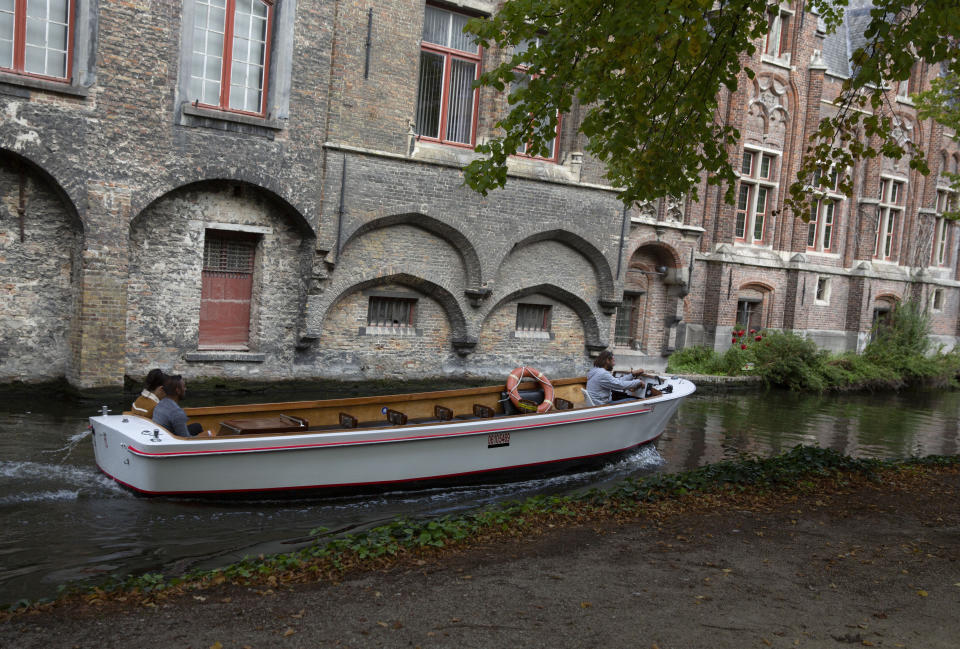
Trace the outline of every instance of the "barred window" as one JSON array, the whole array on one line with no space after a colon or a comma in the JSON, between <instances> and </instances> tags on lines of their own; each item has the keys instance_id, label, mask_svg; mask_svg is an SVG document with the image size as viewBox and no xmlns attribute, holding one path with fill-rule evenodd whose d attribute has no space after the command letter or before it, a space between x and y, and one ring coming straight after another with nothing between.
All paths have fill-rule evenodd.
<instances>
[{"instance_id":1,"label":"barred window","mask_svg":"<svg viewBox=\"0 0 960 649\"><path fill-rule=\"evenodd\" d=\"M417 300L410 298L401 298L378 296L371 296L369 300L367 322L369 327L383 327L410 328L414 327L415 308Z\"/></svg>"},{"instance_id":2,"label":"barred window","mask_svg":"<svg viewBox=\"0 0 960 649\"><path fill-rule=\"evenodd\" d=\"M256 242L253 238L212 237L208 236L205 241L203 270L207 271L241 273L253 273Z\"/></svg>"},{"instance_id":3,"label":"barred window","mask_svg":"<svg viewBox=\"0 0 960 649\"><path fill-rule=\"evenodd\" d=\"M516 331L521 332L549 332L551 324L551 306L538 304L521 304L517 305Z\"/></svg>"}]
</instances>

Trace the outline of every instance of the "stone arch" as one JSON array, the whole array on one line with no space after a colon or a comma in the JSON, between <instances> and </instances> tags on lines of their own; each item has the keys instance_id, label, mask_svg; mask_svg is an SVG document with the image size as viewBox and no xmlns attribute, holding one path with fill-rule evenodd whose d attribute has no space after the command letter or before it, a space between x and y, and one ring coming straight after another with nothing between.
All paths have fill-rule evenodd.
<instances>
[{"instance_id":1,"label":"stone arch","mask_svg":"<svg viewBox=\"0 0 960 649\"><path fill-rule=\"evenodd\" d=\"M134 214L138 215L155 202L176 191L202 184L221 182L253 187L270 197L283 207L298 228L311 236L316 236L316 228L306 216L309 212L304 206L300 206L288 198L284 187L271 175L257 173L248 169L222 169L208 166L195 170L191 169L169 182L162 182L134 193L131 199L131 209Z\"/></svg>"},{"instance_id":2,"label":"stone arch","mask_svg":"<svg viewBox=\"0 0 960 649\"><path fill-rule=\"evenodd\" d=\"M440 304L446 314L451 327L452 341L456 347L465 341L473 340L468 336L466 319L457 299L448 289L429 280L403 272L396 272L388 274L366 278L344 287L333 296L324 312L318 328L319 333L323 331L323 323L331 309L344 297L350 294L380 285L393 284L402 285L431 298Z\"/></svg>"},{"instance_id":3,"label":"stone arch","mask_svg":"<svg viewBox=\"0 0 960 649\"><path fill-rule=\"evenodd\" d=\"M134 215L131 221L130 228L134 227L135 222L142 218L149 209L160 201L178 192L203 191L208 188L213 189L221 189L229 187L235 190L242 190L251 189L258 195L266 198L281 208L282 213L289 219L291 224L304 236L315 237L315 232L313 228L296 208L275 190L253 182L239 178L215 177L217 178L205 178L174 186L168 187L166 191L160 194L153 195L150 200L131 201L132 208L139 206L139 209L133 209Z\"/></svg>"},{"instance_id":4,"label":"stone arch","mask_svg":"<svg viewBox=\"0 0 960 649\"><path fill-rule=\"evenodd\" d=\"M251 354L236 360L256 360L266 375L293 360L297 329L302 321L315 245L313 232L284 199L259 186L235 180L204 180L180 186L154 199L133 216L127 227L129 262L126 311L126 363L132 375L156 366L169 366L187 354L198 354L188 359L206 362L208 356L229 352ZM233 298L240 298L235 310L213 297L225 287L225 275L213 280L204 267L204 251L207 244L239 239L251 258L248 281ZM210 307L225 307L237 319L231 323L236 338L224 339L220 316L206 317Z\"/></svg>"},{"instance_id":5,"label":"stone arch","mask_svg":"<svg viewBox=\"0 0 960 649\"><path fill-rule=\"evenodd\" d=\"M655 256L664 261L664 265L670 268L680 268L682 264L681 256L678 250L671 245L665 242L652 239L648 239L637 242L631 247L628 259L632 259L640 249L648 248L654 251Z\"/></svg>"},{"instance_id":6,"label":"stone arch","mask_svg":"<svg viewBox=\"0 0 960 649\"><path fill-rule=\"evenodd\" d=\"M0 253L0 275L5 286L0 302L4 325L0 330L0 382L16 381L35 382L69 377L77 362L77 342L80 330L83 287L85 225L68 192L50 173L35 161L15 151L0 149Z\"/></svg>"},{"instance_id":7,"label":"stone arch","mask_svg":"<svg viewBox=\"0 0 960 649\"><path fill-rule=\"evenodd\" d=\"M12 126L16 124L24 125L18 118L5 115L4 128L0 130L0 153L8 153L27 164L47 179L61 196L64 203L68 204L82 222L86 209L87 175L85 171L65 163L68 157L60 155L41 141L39 134L32 130L18 133Z\"/></svg>"},{"instance_id":8,"label":"stone arch","mask_svg":"<svg viewBox=\"0 0 960 649\"><path fill-rule=\"evenodd\" d=\"M347 235L341 246L341 251L363 235L375 230L400 225L407 225L423 229L447 241L457 252L463 261L466 272L466 288L471 289L479 289L483 282L483 277L480 259L475 247L460 231L444 222L430 216L417 212L409 212L377 218L360 225Z\"/></svg>"},{"instance_id":9,"label":"stone arch","mask_svg":"<svg viewBox=\"0 0 960 649\"><path fill-rule=\"evenodd\" d=\"M551 240L560 242L583 255L594 269L598 283L601 301L615 301L615 293L613 273L607 259L599 249L579 234L560 228L531 234L517 241L508 254L526 246L545 241Z\"/></svg>"},{"instance_id":10,"label":"stone arch","mask_svg":"<svg viewBox=\"0 0 960 649\"><path fill-rule=\"evenodd\" d=\"M9 156L14 166L21 165L44 180L55 193L61 201L82 232L85 227L82 217L81 208L87 202L76 196L70 187L61 184L56 176L66 174L75 174L75 171L63 169L57 165L53 167L55 174L49 171L47 161L39 161L33 157L8 148L0 147L0 163Z\"/></svg>"},{"instance_id":11,"label":"stone arch","mask_svg":"<svg viewBox=\"0 0 960 649\"><path fill-rule=\"evenodd\" d=\"M585 344L588 349L601 349L606 346L601 339L599 325L592 309L583 299L571 292L554 285L545 283L525 287L514 291L503 297L488 311L488 315L498 310L502 305L529 295L538 294L557 300L573 310L580 319L583 326L585 337Z\"/></svg>"}]
</instances>

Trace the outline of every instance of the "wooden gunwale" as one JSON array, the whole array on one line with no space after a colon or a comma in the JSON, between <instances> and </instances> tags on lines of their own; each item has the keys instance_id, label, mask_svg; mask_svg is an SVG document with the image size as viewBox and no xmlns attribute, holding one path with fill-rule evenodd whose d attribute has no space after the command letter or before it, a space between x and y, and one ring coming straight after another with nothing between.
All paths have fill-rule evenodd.
<instances>
[{"instance_id":1,"label":"wooden gunwale","mask_svg":"<svg viewBox=\"0 0 960 649\"><path fill-rule=\"evenodd\" d=\"M321 433L345 429L336 425L339 412L348 412L364 422L379 421L382 417L381 410L384 406L403 411L412 419L430 418L434 404L444 405L455 410L455 415L469 412L475 402L497 410L497 416L505 416L498 397L504 388L501 384L451 390L305 401L277 402L184 408L190 421L200 423L205 430L213 431L216 436L221 420L239 415L268 415L280 412L309 420L311 428L323 428L323 430L309 430L304 432ZM583 401L579 388L585 385L586 377L575 377L553 380L557 395L577 403ZM286 435L291 433L252 433L241 435L230 435L231 438L255 435ZM384 421L382 426L365 426L365 428L383 428L392 426L389 422ZM201 437L181 438L187 440L201 440L210 438L201 434ZM411 422L405 426L432 425L424 422Z\"/></svg>"}]
</instances>

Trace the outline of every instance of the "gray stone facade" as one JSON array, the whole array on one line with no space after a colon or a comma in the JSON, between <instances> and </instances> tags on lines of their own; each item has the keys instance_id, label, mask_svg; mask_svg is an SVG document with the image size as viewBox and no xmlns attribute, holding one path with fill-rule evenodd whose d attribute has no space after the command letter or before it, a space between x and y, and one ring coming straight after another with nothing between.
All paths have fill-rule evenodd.
<instances>
[{"instance_id":1,"label":"gray stone facade","mask_svg":"<svg viewBox=\"0 0 960 649\"><path fill-rule=\"evenodd\" d=\"M756 299L763 307L764 325L807 332L828 348L847 349L862 345L878 300L894 301L943 289L933 333L949 345L956 339L960 284L956 281L957 237L950 226L950 263L928 269L907 259L873 264L863 242L874 222L856 200L844 200L836 227L844 249L825 255L805 250L801 220L780 216L763 245L743 245L734 238L735 211L703 184L699 204L678 196L624 210L576 131L579 106L562 120L555 161L513 158L508 187L483 198L463 186L462 168L473 156L471 149L415 135L424 0L393 0L372 5L342 0L275 0L264 113L252 114L207 107L189 97L195 1L76 0L73 69L63 82L0 69L0 382L36 382L64 376L79 388L114 387L157 366L192 377L271 379L500 376L519 364L533 364L553 376L583 373L598 349L617 344L618 357L657 367L672 350L692 343L723 347L736 320L739 299ZM788 171L802 149L805 108L820 115L822 99L837 89L813 55L824 45L814 21L794 22L792 65L757 59L761 82L723 100L726 113L743 128L745 145L776 141L784 173L771 206L782 205ZM205 283L205 245L211 236L242 236L254 243L247 337L242 345L201 344L203 304L217 290ZM911 177L905 242L921 242L921 209L929 206L936 182ZM506 103L502 94L478 92L475 141L491 136ZM380 298L414 304L408 327L372 325L370 304ZM954 160L956 147L937 125L916 124L930 150ZM439 5L473 15L492 11L492 2L467 0ZM872 196L880 169L860 168L862 196ZM549 314L539 330L517 328L523 312ZM824 276L835 277L826 305L810 294ZM491 66L501 54L484 50L479 65ZM779 117L760 119L759 107Z\"/></svg>"}]
</instances>

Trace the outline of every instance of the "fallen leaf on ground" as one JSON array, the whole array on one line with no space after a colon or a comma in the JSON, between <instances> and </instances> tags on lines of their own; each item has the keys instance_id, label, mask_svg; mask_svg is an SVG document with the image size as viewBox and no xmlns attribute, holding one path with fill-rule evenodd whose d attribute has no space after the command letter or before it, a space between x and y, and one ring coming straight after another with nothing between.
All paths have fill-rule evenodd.
<instances>
[{"instance_id":1,"label":"fallen leaf on ground","mask_svg":"<svg viewBox=\"0 0 960 649\"><path fill-rule=\"evenodd\" d=\"M923 590L919 590L918 589L917 594L922 597L927 597L929 593L927 591Z\"/></svg>"},{"instance_id":2,"label":"fallen leaf on ground","mask_svg":"<svg viewBox=\"0 0 960 649\"><path fill-rule=\"evenodd\" d=\"M582 609L583 607L584 609L592 607L592 605L591 603L587 601L584 601L580 604Z\"/></svg>"},{"instance_id":3,"label":"fallen leaf on ground","mask_svg":"<svg viewBox=\"0 0 960 649\"><path fill-rule=\"evenodd\" d=\"M283 633L283 637L288 637L296 633L296 631L295 630L291 628L287 628Z\"/></svg>"}]
</instances>

